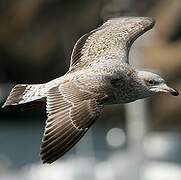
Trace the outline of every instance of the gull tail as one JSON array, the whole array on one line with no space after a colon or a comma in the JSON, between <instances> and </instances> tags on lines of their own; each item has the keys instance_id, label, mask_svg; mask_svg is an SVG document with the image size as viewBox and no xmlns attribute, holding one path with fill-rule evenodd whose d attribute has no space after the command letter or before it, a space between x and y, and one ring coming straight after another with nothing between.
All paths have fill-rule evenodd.
<instances>
[{"instance_id":1,"label":"gull tail","mask_svg":"<svg viewBox=\"0 0 181 180\"><path fill-rule=\"evenodd\" d=\"M6 101L2 107L8 106L11 105L17 105L26 103L41 99L45 97L44 92L45 84L30 85L26 84L19 84L21 85L16 85L11 91Z\"/></svg>"}]
</instances>

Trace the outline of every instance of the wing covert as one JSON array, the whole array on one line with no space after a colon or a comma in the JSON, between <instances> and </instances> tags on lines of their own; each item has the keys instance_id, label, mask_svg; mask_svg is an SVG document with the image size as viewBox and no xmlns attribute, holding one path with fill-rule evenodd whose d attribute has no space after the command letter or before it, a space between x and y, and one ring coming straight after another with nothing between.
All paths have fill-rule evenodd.
<instances>
[{"instance_id":1,"label":"wing covert","mask_svg":"<svg viewBox=\"0 0 181 180\"><path fill-rule=\"evenodd\" d=\"M98 59L106 57L108 59L112 57L116 57L127 63L128 63L128 58L129 50L133 42L140 36L145 32L152 28L155 22L152 18L144 17L122 17L120 18L114 18L107 21L103 25L96 29L86 34L79 39L75 45L72 53L71 60L71 65L69 71L75 71L89 66L96 62Z\"/></svg>"}]
</instances>

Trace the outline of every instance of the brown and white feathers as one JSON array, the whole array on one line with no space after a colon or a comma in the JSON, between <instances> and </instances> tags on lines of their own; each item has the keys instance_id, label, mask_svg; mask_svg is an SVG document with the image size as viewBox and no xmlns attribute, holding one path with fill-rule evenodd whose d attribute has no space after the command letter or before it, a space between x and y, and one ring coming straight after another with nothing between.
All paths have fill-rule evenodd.
<instances>
[{"instance_id":1,"label":"brown and white feathers","mask_svg":"<svg viewBox=\"0 0 181 180\"><path fill-rule=\"evenodd\" d=\"M18 85L12 90L4 106L11 105L16 105L21 103L25 103L39 99L46 98L48 118L46 122L45 130L42 141L41 150L41 157L44 163L51 163L60 157L79 141L99 116L102 106L107 99L109 99L110 93L110 77L115 76L114 71L119 75L125 73L125 67L128 66L128 56L130 47L134 40L148 30L152 28L154 24L154 20L150 18L138 17L124 17L122 18L115 18L107 21L103 25L81 37L77 42L74 47L71 58L70 68L67 74L61 77L42 85Z\"/></svg>"}]
</instances>

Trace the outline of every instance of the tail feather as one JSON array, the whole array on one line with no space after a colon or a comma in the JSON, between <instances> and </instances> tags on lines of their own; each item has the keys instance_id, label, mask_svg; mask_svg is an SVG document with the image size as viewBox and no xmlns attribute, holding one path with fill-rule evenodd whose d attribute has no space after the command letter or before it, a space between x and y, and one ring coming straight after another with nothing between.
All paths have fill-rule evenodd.
<instances>
[{"instance_id":1,"label":"tail feather","mask_svg":"<svg viewBox=\"0 0 181 180\"><path fill-rule=\"evenodd\" d=\"M41 89L40 85L33 85L23 84L19 84L21 85L16 85L11 91L9 96L8 97L6 101L2 107L3 107L11 105L16 105L25 103L34 101L35 100L41 99L42 97L38 91L39 90Z\"/></svg>"},{"instance_id":2,"label":"tail feather","mask_svg":"<svg viewBox=\"0 0 181 180\"><path fill-rule=\"evenodd\" d=\"M25 91L27 87L27 85L16 85L11 91L9 96L8 97L6 101L2 107L8 106L11 105L16 105L21 101L23 100L23 94Z\"/></svg>"}]
</instances>

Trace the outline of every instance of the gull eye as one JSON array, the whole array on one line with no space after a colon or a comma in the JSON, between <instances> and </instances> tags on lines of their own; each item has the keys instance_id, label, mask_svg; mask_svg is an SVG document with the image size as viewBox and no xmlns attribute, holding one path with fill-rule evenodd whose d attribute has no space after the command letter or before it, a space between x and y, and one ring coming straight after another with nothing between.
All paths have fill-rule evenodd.
<instances>
[{"instance_id":1,"label":"gull eye","mask_svg":"<svg viewBox=\"0 0 181 180\"><path fill-rule=\"evenodd\" d=\"M148 82L150 85L154 85L154 81L153 80L149 80Z\"/></svg>"},{"instance_id":2,"label":"gull eye","mask_svg":"<svg viewBox=\"0 0 181 180\"><path fill-rule=\"evenodd\" d=\"M148 86L156 85L157 82L153 80L147 80L146 83Z\"/></svg>"}]
</instances>

